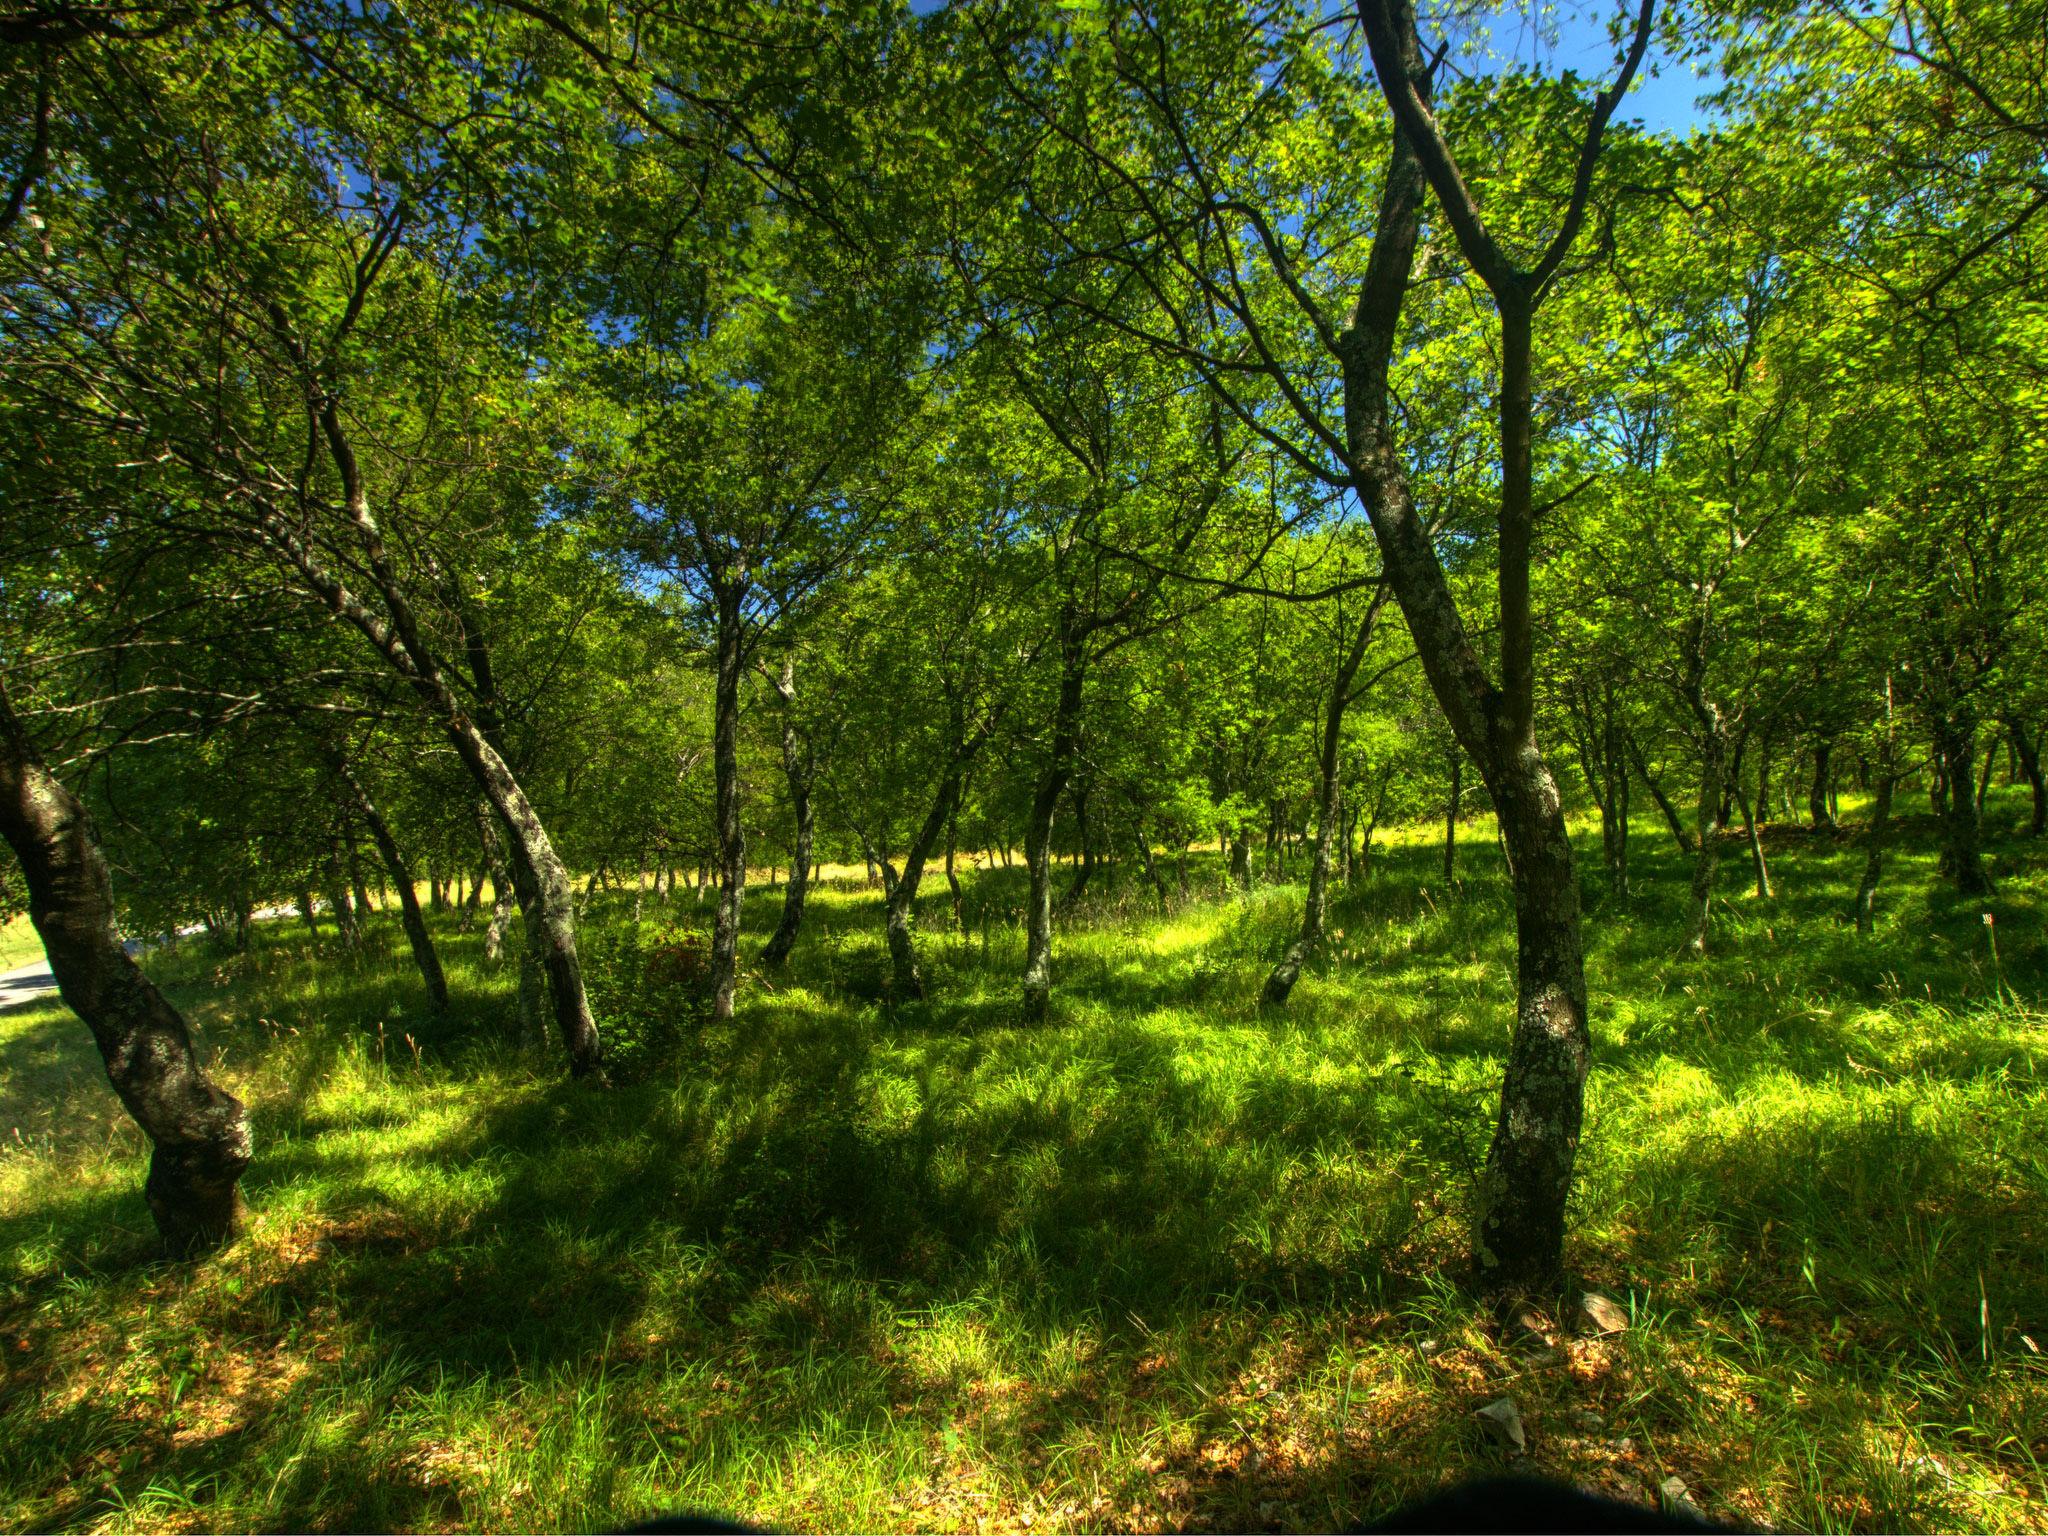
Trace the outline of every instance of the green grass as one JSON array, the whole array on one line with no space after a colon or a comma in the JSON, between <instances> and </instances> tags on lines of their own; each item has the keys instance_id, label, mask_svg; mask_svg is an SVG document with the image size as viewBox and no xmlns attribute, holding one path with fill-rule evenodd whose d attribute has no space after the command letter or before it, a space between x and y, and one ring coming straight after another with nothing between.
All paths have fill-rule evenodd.
<instances>
[{"instance_id":1,"label":"green grass","mask_svg":"<svg viewBox=\"0 0 2048 1536\"><path fill-rule=\"evenodd\" d=\"M484 969L473 938L443 934L457 1011L426 1021L394 930L364 962L313 949L295 923L266 925L250 955L153 958L256 1121L248 1235L201 1265L156 1262L139 1189L145 1160L77 1022L55 1005L0 1014L0 1523L67 1530L597 1528L688 1505L798 1529L1324 1529L1374 1517L1443 1482L1500 1466L1471 1413L1504 1392L1522 1406L1532 1470L1640 1500L1674 1474L1713 1515L1785 1528L2039 1530L2048 1450L2048 1033L2047 848L2010 837L2020 805L2001 791L1991 809L2003 982L1991 970L1980 913L1943 893L1927 826L1908 824L1871 940L1840 922L1860 859L1851 842L1775 833L1779 898L1744 898L1748 862L1731 843L1710 960L1674 960L1685 871L1656 827L1638 824L1635 901L1593 900L1587 927L1597 1046L1571 1263L1632 1308L1634 1327L1537 1365L1510 1352L1455 1282L1473 1169L1484 1150L1511 1005L1512 927L1495 851L1469 831L1460 890L1444 892L1427 832L1381 848L1370 885L1342 896L1331 950L1282 1015L1257 1008L1262 975L1299 917L1298 886L1225 897L1213 859L1197 867L1206 894L1164 918L1137 889L1110 892L1061 933L1054 1018L1018 1023L1017 871L975 879L965 938L946 936L943 882L923 916L932 1005L891 1010L870 1000L883 967L873 892L822 892L790 977L749 986L731 1024L692 1028L662 1070L604 1093L564 1082L555 1054L518 1042L509 971ZM760 892L747 918L764 935L779 898Z\"/></svg>"},{"instance_id":2,"label":"green grass","mask_svg":"<svg viewBox=\"0 0 2048 1536\"><path fill-rule=\"evenodd\" d=\"M0 922L0 973L33 964L43 963L45 957L44 948L39 937L26 915Z\"/></svg>"}]
</instances>

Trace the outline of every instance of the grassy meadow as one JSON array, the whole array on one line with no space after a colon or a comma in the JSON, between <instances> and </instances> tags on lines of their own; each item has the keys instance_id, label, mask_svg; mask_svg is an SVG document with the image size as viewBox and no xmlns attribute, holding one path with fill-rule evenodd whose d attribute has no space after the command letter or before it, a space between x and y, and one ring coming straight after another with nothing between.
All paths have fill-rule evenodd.
<instances>
[{"instance_id":1,"label":"grassy meadow","mask_svg":"<svg viewBox=\"0 0 2048 1536\"><path fill-rule=\"evenodd\" d=\"M456 1006L428 1019L392 915L360 959L275 922L240 956L189 943L151 959L254 1117L248 1233L203 1264L160 1262L140 1192L146 1157L79 1024L54 1000L0 1012L0 1524L63 1530L604 1528L686 1507L788 1528L971 1531L1332 1528L1375 1517L1442 1484L1504 1465L1473 1410L1512 1395L1529 1432L1519 1469L1646 1502L1673 1476L1710 1516L1766 1528L2039 1530L2048 1520L2048 936L2048 844L2018 839L2022 792L1995 790L1988 814L1999 965L1980 917L1937 880L1931 823L1906 821L1869 940L1843 921L1862 855L1852 839L1772 829L1777 898L1750 895L1747 850L1730 841L1710 959L1674 959L1686 871L1660 827L1638 820L1634 898L1610 901L1583 830L1595 1058L1570 1260L1632 1313L1627 1332L1512 1349L1456 1282L1473 1173L1484 1152L1512 1006L1512 915L1489 831L1466 828L1457 889L1443 889L1433 832L1399 834L1335 905L1332 943L1282 1013L1260 1010L1258 987L1300 917L1298 883L1227 895L1213 855L1195 860L1195 896L1163 915L1136 876L1097 892L1059 933L1053 1018L1026 1028L1015 1011L1022 870L974 875L959 935L940 879L921 908L930 1005L887 1006L877 893L843 880L819 893L788 976L749 979L734 1021L676 1025L636 972L662 927L710 920L685 894L632 927L630 898L598 897L589 920L594 996L620 1042L621 1082L581 1088L515 1023L516 966L484 967L478 937L436 918ZM750 949L774 924L779 892L749 899Z\"/></svg>"}]
</instances>

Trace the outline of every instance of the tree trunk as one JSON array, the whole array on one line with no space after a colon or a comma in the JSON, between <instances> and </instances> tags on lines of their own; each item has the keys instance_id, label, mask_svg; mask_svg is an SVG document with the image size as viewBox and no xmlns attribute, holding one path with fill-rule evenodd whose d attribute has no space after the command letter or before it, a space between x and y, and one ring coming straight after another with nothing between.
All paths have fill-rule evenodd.
<instances>
[{"instance_id":1,"label":"tree trunk","mask_svg":"<svg viewBox=\"0 0 2048 1536\"><path fill-rule=\"evenodd\" d=\"M2030 787L2032 808L2028 831L2029 837L2039 837L2048 831L2048 778L2044 778L2040 755L2040 740L2038 735L2030 738L2016 717L2009 724L2009 736L2019 769Z\"/></svg>"},{"instance_id":2,"label":"tree trunk","mask_svg":"<svg viewBox=\"0 0 2048 1536\"><path fill-rule=\"evenodd\" d=\"M1325 704L1320 755L1316 831L1301 933L1267 978L1261 1000L1270 1007L1285 1004L1303 966L1323 941L1333 845L1343 821L1343 800L1341 782L1341 735L1356 676L1391 588L1382 581L1371 600L1348 649L1341 658Z\"/></svg>"},{"instance_id":3,"label":"tree trunk","mask_svg":"<svg viewBox=\"0 0 2048 1536\"><path fill-rule=\"evenodd\" d=\"M811 744L796 722L792 658L786 658L777 685L778 696L782 701L781 754L794 820L791 872L778 925L761 952L761 963L768 968L786 965L801 927L811 879L814 818L811 794L815 771L815 755Z\"/></svg>"},{"instance_id":4,"label":"tree trunk","mask_svg":"<svg viewBox=\"0 0 2048 1536\"><path fill-rule=\"evenodd\" d=\"M312 938L317 942L319 935L314 898L310 890L302 887L296 895L296 908Z\"/></svg>"},{"instance_id":5,"label":"tree trunk","mask_svg":"<svg viewBox=\"0 0 2048 1536\"><path fill-rule=\"evenodd\" d=\"M355 838L351 836L344 841L345 862L359 922L378 910L369 894L363 872Z\"/></svg>"},{"instance_id":6,"label":"tree trunk","mask_svg":"<svg viewBox=\"0 0 2048 1536\"><path fill-rule=\"evenodd\" d=\"M954 933L965 936L963 889L956 871L957 833L957 807L948 817L944 858L944 870L950 894Z\"/></svg>"},{"instance_id":7,"label":"tree trunk","mask_svg":"<svg viewBox=\"0 0 2048 1536\"><path fill-rule=\"evenodd\" d=\"M1061 677L1050 751L1036 787L1026 828L1025 852L1028 875L1026 957L1021 980L1022 1012L1028 1020L1044 1019L1050 998L1052 946L1052 835L1059 801L1066 790L1078 749L1086 664L1079 638L1072 633L1070 616L1063 616L1061 642Z\"/></svg>"},{"instance_id":8,"label":"tree trunk","mask_svg":"<svg viewBox=\"0 0 2048 1536\"><path fill-rule=\"evenodd\" d=\"M1651 773L1633 733L1623 729L1623 738L1636 773L1648 789L1681 853L1691 855L1697 851L1678 812L1659 782Z\"/></svg>"},{"instance_id":9,"label":"tree trunk","mask_svg":"<svg viewBox=\"0 0 2048 1536\"><path fill-rule=\"evenodd\" d=\"M1716 708L1708 704L1702 732L1703 745L1694 862L1689 895L1688 926L1681 952L1695 957L1705 953L1712 897L1724 824L1721 815L1727 759L1726 729Z\"/></svg>"},{"instance_id":10,"label":"tree trunk","mask_svg":"<svg viewBox=\"0 0 2048 1536\"><path fill-rule=\"evenodd\" d=\"M1757 897L1766 900L1771 899L1773 894L1765 852L1761 841L1759 821L1748 798L1738 782L1736 789L1737 802L1744 819L1746 836L1753 862Z\"/></svg>"},{"instance_id":11,"label":"tree trunk","mask_svg":"<svg viewBox=\"0 0 2048 1536\"><path fill-rule=\"evenodd\" d=\"M1966 705L1952 705L1938 714L1935 724L1936 745L1947 786L1943 819L1945 836L1944 860L1960 894L1966 896L1991 895L1994 887L1981 857L1979 820L1973 795L1976 719Z\"/></svg>"},{"instance_id":12,"label":"tree trunk","mask_svg":"<svg viewBox=\"0 0 2048 1536\"><path fill-rule=\"evenodd\" d=\"M422 976L434 1014L445 1013L449 1004L445 975L421 910L412 876L389 826L354 772L344 763L338 770L349 788L399 896L404 930L416 965Z\"/></svg>"},{"instance_id":13,"label":"tree trunk","mask_svg":"<svg viewBox=\"0 0 2048 1536\"><path fill-rule=\"evenodd\" d=\"M239 1180L250 1161L252 1142L244 1105L212 1082L200 1062L184 1018L129 957L118 934L109 873L84 807L45 767L17 720L0 682L0 832L17 857L26 883L29 913L65 1002L91 1029L113 1089L153 1145L144 1198L168 1249L183 1256L217 1246L233 1235L240 1217Z\"/></svg>"},{"instance_id":14,"label":"tree trunk","mask_svg":"<svg viewBox=\"0 0 2048 1536\"><path fill-rule=\"evenodd\" d=\"M745 835L741 812L738 755L738 735L741 675L744 661L739 589L728 586L719 592L715 663L714 772L714 820L715 856L719 883L711 950L712 1017L723 1020L732 1017L738 970L738 946L746 877Z\"/></svg>"},{"instance_id":15,"label":"tree trunk","mask_svg":"<svg viewBox=\"0 0 2048 1536\"><path fill-rule=\"evenodd\" d=\"M483 949L485 960L494 964L500 959L514 901L513 882L497 833L489 801L479 797L475 809L480 841L493 891L493 912L485 934Z\"/></svg>"},{"instance_id":16,"label":"tree trunk","mask_svg":"<svg viewBox=\"0 0 2048 1536\"><path fill-rule=\"evenodd\" d=\"M1463 754L1454 748L1451 755L1449 795L1446 804L1442 860L1444 881L1447 891L1453 887L1455 876L1456 831L1461 802Z\"/></svg>"},{"instance_id":17,"label":"tree trunk","mask_svg":"<svg viewBox=\"0 0 2048 1536\"><path fill-rule=\"evenodd\" d=\"M356 918L337 844L330 844L324 865L327 889L326 898L337 929L337 937L344 947L351 950L359 948L362 941L361 930Z\"/></svg>"},{"instance_id":18,"label":"tree trunk","mask_svg":"<svg viewBox=\"0 0 2048 1536\"><path fill-rule=\"evenodd\" d=\"M1832 740L1821 740L1816 743L1813 754L1812 780L1808 804L1811 826L1816 831L1835 831L1836 825L1829 798L1833 747Z\"/></svg>"},{"instance_id":19,"label":"tree trunk","mask_svg":"<svg viewBox=\"0 0 2048 1536\"><path fill-rule=\"evenodd\" d=\"M1981 825L1981 820L1996 761L1996 748L1994 743L1983 754L1982 766L1977 781L1975 795L1975 806Z\"/></svg>"},{"instance_id":20,"label":"tree trunk","mask_svg":"<svg viewBox=\"0 0 2048 1536\"><path fill-rule=\"evenodd\" d=\"M1230 850L1230 870L1232 880L1244 894L1249 894L1252 887L1252 880L1248 839L1240 832L1234 835L1226 834Z\"/></svg>"},{"instance_id":21,"label":"tree trunk","mask_svg":"<svg viewBox=\"0 0 2048 1536\"><path fill-rule=\"evenodd\" d=\"M1608 872L1610 892L1614 897L1625 900L1630 893L1628 861L1630 774L1616 717L1614 693L1611 685L1605 692L1602 748L1603 770L1606 781L1606 795L1601 805L1603 858Z\"/></svg>"},{"instance_id":22,"label":"tree trunk","mask_svg":"<svg viewBox=\"0 0 2048 1536\"><path fill-rule=\"evenodd\" d=\"M1868 936L1873 930L1874 899L1879 886L1890 831L1892 806L1896 775L1887 762L1878 772L1871 819L1865 834L1865 862L1854 906L1856 927L1859 934Z\"/></svg>"}]
</instances>

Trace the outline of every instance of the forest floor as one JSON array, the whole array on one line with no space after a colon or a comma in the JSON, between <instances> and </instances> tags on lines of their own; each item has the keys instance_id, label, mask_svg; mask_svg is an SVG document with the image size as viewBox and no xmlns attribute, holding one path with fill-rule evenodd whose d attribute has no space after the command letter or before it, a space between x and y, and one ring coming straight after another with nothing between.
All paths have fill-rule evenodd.
<instances>
[{"instance_id":1,"label":"forest floor","mask_svg":"<svg viewBox=\"0 0 2048 1536\"><path fill-rule=\"evenodd\" d=\"M238 957L191 945L151 958L255 1122L248 1233L202 1264L158 1261L140 1191L146 1159L78 1024L53 998L0 1013L0 1519L8 1529L603 1529L687 1506L787 1528L990 1531L1343 1528L1448 1482L1505 1466L1473 1410L1510 1395L1529 1437L1516 1468L1648 1503L1673 1476L1710 1516L1774 1529L2039 1529L2048 1522L2048 934L2048 845L2016 839L2020 797L1996 791L1989 814L2002 977L1980 916L1937 881L1930 822L1907 822L1868 941L1842 921L1862 855L1852 840L1773 828L1777 898L1751 896L1746 849L1730 843L1709 959L1674 959L1686 870L1658 827L1637 825L1635 897L1610 900L1584 834L1595 1055L1570 1263L1631 1312L1626 1332L1517 1353L1456 1284L1473 1172L1484 1153L1512 1003L1512 925L1496 851L1471 828L1453 892L1426 833L1396 839L1336 905L1331 946L1282 1013L1258 1007L1259 984L1299 918L1297 884L1225 896L1213 859L1196 864L1197 897L1162 916L1136 880L1098 894L1060 933L1052 1020L1019 1024L1018 871L977 875L956 937L942 879L921 909L930 1004L883 1005L877 892L822 891L789 976L750 981L733 1022L665 1031L659 1009L622 1003L647 955L623 899L592 914L592 979L627 1078L609 1092L569 1084L555 1055L515 1039L512 968L485 969L477 939L438 919L457 1005L430 1020L390 918L356 960L279 921ZM765 935L779 895L749 899L750 931ZM644 926L709 920L683 899Z\"/></svg>"}]
</instances>

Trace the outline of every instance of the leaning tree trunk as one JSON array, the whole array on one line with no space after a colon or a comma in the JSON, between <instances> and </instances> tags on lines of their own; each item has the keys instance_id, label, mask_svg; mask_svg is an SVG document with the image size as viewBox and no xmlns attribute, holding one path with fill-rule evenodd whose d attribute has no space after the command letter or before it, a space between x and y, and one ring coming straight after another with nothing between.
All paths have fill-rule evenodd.
<instances>
[{"instance_id":1,"label":"leaning tree trunk","mask_svg":"<svg viewBox=\"0 0 2048 1536\"><path fill-rule=\"evenodd\" d=\"M1743 816L1747 841L1752 857L1757 897L1764 900L1772 899L1773 891L1765 852L1761 839L1759 816L1738 781L1735 790L1738 806ZM1760 805L1762 797L1760 793L1758 799Z\"/></svg>"},{"instance_id":2,"label":"leaning tree trunk","mask_svg":"<svg viewBox=\"0 0 2048 1536\"><path fill-rule=\"evenodd\" d=\"M240 1215L239 1179L251 1160L251 1136L244 1105L209 1080L184 1019L128 955L118 934L109 873L83 805L48 771L26 736L0 683L0 831L22 866L30 913L64 1000L91 1029L115 1093L153 1144L144 1194L157 1228L171 1252L186 1255L216 1246L234 1234Z\"/></svg>"},{"instance_id":3,"label":"leaning tree trunk","mask_svg":"<svg viewBox=\"0 0 2048 1536\"><path fill-rule=\"evenodd\" d=\"M2009 724L2009 734L2020 771L2030 785L2032 806L2028 832L2029 837L2039 837L2048 831L2048 778L2044 778L2040 755L2039 735L2029 738L2021 722L2014 718Z\"/></svg>"},{"instance_id":4,"label":"leaning tree trunk","mask_svg":"<svg viewBox=\"0 0 2048 1536\"><path fill-rule=\"evenodd\" d=\"M1339 662L1325 706L1319 770L1316 834L1301 933L1267 978L1261 999L1268 1006L1284 1005L1304 965L1323 940L1334 841L1344 824L1341 781L1341 734L1357 671L1362 662L1390 589L1383 581L1371 600L1351 644Z\"/></svg>"},{"instance_id":5,"label":"leaning tree trunk","mask_svg":"<svg viewBox=\"0 0 2048 1536\"><path fill-rule=\"evenodd\" d=\"M344 764L339 768L399 895L403 925L415 963L422 977L434 1013L445 1013L449 1004L445 974L420 907L411 872L404 859L389 826L354 772Z\"/></svg>"},{"instance_id":6,"label":"leaning tree trunk","mask_svg":"<svg viewBox=\"0 0 2048 1536\"><path fill-rule=\"evenodd\" d=\"M1449 793L1445 810L1445 826L1442 855L1443 877L1447 891L1453 887L1455 877L1456 833L1461 805L1463 754L1454 747L1451 756Z\"/></svg>"},{"instance_id":7,"label":"leaning tree trunk","mask_svg":"<svg viewBox=\"0 0 2048 1536\"><path fill-rule=\"evenodd\" d=\"M1680 852L1687 855L1693 855L1697 850L1676 808L1658 780L1649 770L1646 760L1632 732L1624 731L1624 740L1635 771L1649 791Z\"/></svg>"},{"instance_id":8,"label":"leaning tree trunk","mask_svg":"<svg viewBox=\"0 0 2048 1536\"><path fill-rule=\"evenodd\" d=\"M1943 816L1945 838L1944 860L1961 896L1991 895L1994 887L1981 857L1979 816L1973 793L1976 720L1966 706L1952 706L1936 719L1936 743L1948 788Z\"/></svg>"},{"instance_id":9,"label":"leaning tree trunk","mask_svg":"<svg viewBox=\"0 0 2048 1536\"><path fill-rule=\"evenodd\" d=\"M811 878L814 820L812 789L815 773L815 753L796 721L794 705L793 660L785 659L777 689L782 701L781 755L795 823L790 876L785 888L783 906L778 925L761 952L761 963L769 968L785 965L796 941L804 913Z\"/></svg>"},{"instance_id":10,"label":"leaning tree trunk","mask_svg":"<svg viewBox=\"0 0 2048 1536\"><path fill-rule=\"evenodd\" d=\"M1028 875L1026 957L1021 981L1022 1009L1026 1019L1043 1019L1048 1008L1051 986L1052 932L1052 834L1059 801L1066 789L1078 751L1085 665L1079 641L1063 633L1061 679L1053 726L1051 749L1036 787L1026 828L1025 849Z\"/></svg>"},{"instance_id":11,"label":"leaning tree trunk","mask_svg":"<svg viewBox=\"0 0 2048 1536\"><path fill-rule=\"evenodd\" d=\"M1875 896L1878 890L1891 828L1891 815L1896 774L1888 760L1879 771L1870 823L1865 833L1865 862L1854 904L1855 923L1859 935L1869 935L1873 928Z\"/></svg>"}]
</instances>

